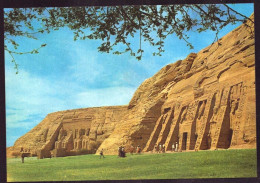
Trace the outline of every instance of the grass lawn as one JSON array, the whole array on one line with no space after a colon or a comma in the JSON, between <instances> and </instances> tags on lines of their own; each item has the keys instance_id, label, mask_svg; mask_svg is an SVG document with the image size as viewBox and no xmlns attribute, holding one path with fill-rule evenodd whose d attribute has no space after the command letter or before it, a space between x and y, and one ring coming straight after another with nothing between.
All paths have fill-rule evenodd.
<instances>
[{"instance_id":1,"label":"grass lawn","mask_svg":"<svg viewBox=\"0 0 260 183\"><path fill-rule=\"evenodd\" d=\"M7 159L7 175L8 181L62 181L85 180L115 180L146 179L171 179L194 178L225 178L248 177L257 177L257 163L256 149L244 149L242 150L229 150L207 151L159 154L149 154L133 155L127 154L127 158L119 158L116 156L105 156L105 159L99 159L99 156L95 155L88 155L65 157L47 159L25 158L25 163L21 164L21 159L17 158Z\"/></svg>"}]
</instances>

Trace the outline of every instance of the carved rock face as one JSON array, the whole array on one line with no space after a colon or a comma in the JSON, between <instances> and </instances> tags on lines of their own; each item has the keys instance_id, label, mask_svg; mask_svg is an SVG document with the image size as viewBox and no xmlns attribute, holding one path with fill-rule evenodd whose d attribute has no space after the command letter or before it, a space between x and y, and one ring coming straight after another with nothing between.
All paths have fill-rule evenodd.
<instances>
[{"instance_id":1,"label":"carved rock face","mask_svg":"<svg viewBox=\"0 0 260 183\"><path fill-rule=\"evenodd\" d=\"M256 139L255 98L254 81L255 76L254 59L254 38L246 26L242 25L224 37L220 39L221 46L216 43L202 50L198 53L193 53L189 55L183 60L166 66L152 77L144 81L135 93L129 104L129 110L124 120L100 146L108 153L115 154L118 146L122 145L128 147L140 145L143 151L152 151L157 144L165 144L166 150L170 150L171 145L177 142L179 150L194 150L224 148L256 148L255 137ZM250 131L250 136L247 141L242 138ZM232 100L237 101L233 109L231 104ZM246 122L249 117L251 126ZM235 112L233 117L232 109Z\"/></svg>"},{"instance_id":2,"label":"carved rock face","mask_svg":"<svg viewBox=\"0 0 260 183\"><path fill-rule=\"evenodd\" d=\"M101 149L107 154L117 154L118 146L124 146L126 152L138 146L144 151L150 151L160 144L165 146L165 150L170 150L174 143L177 151L225 148L256 148L256 120L255 97L255 56L254 37L245 25L242 25L219 40L221 44L215 43L197 53L192 53L185 59L166 66L153 76L142 83L135 93L128 106L105 107L81 109L58 112L50 114L38 125L28 133L17 140L13 148L9 148L8 151L16 151L22 147L31 149L46 157L52 155L61 156L86 150L87 153L99 153Z\"/></svg>"}]
</instances>

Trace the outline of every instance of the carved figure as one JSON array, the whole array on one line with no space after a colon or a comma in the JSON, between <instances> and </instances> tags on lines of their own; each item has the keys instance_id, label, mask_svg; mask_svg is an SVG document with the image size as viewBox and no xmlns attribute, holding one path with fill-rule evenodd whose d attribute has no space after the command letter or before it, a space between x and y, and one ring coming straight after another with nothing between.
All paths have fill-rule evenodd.
<instances>
[{"instance_id":1,"label":"carved figure","mask_svg":"<svg viewBox=\"0 0 260 183\"><path fill-rule=\"evenodd\" d=\"M58 140L62 140L64 138L65 134L65 129L64 131L62 127L59 132L58 139Z\"/></svg>"},{"instance_id":2,"label":"carved figure","mask_svg":"<svg viewBox=\"0 0 260 183\"><path fill-rule=\"evenodd\" d=\"M44 129L43 133L42 131L41 140L42 142L46 142L48 131L48 129Z\"/></svg>"},{"instance_id":3,"label":"carved figure","mask_svg":"<svg viewBox=\"0 0 260 183\"><path fill-rule=\"evenodd\" d=\"M200 106L198 114L198 119L200 120L204 113L206 102L207 101L203 101L201 105Z\"/></svg>"},{"instance_id":4,"label":"carved figure","mask_svg":"<svg viewBox=\"0 0 260 183\"><path fill-rule=\"evenodd\" d=\"M219 108L216 106L214 106L213 110L213 114L210 120L210 127L209 132L207 136L207 141L208 149L211 145L212 139L214 137L216 130L216 126L218 119L218 112Z\"/></svg>"},{"instance_id":5,"label":"carved figure","mask_svg":"<svg viewBox=\"0 0 260 183\"><path fill-rule=\"evenodd\" d=\"M185 107L181 115L180 122L181 123L183 123L184 119L185 120L187 112L187 107Z\"/></svg>"},{"instance_id":6,"label":"carved figure","mask_svg":"<svg viewBox=\"0 0 260 183\"><path fill-rule=\"evenodd\" d=\"M231 109L230 114L230 127L232 130L234 126L236 121L236 113L238 106L238 99L236 100L232 100L230 106Z\"/></svg>"}]
</instances>

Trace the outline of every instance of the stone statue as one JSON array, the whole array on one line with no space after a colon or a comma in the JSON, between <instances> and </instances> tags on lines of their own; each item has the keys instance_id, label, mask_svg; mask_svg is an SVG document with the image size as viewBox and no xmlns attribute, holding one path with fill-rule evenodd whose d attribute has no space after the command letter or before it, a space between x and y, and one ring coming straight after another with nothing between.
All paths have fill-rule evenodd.
<instances>
[{"instance_id":1,"label":"stone statue","mask_svg":"<svg viewBox=\"0 0 260 183\"><path fill-rule=\"evenodd\" d=\"M207 142L208 148L210 148L212 140L213 136L214 137L216 130L216 126L218 119L218 112L219 108L216 106L214 106L213 110L213 114L210 120L210 125L209 132L207 136Z\"/></svg>"},{"instance_id":2,"label":"stone statue","mask_svg":"<svg viewBox=\"0 0 260 183\"><path fill-rule=\"evenodd\" d=\"M207 101L203 101L201 105L200 106L198 114L198 119L200 120L204 113L206 102Z\"/></svg>"},{"instance_id":3,"label":"stone statue","mask_svg":"<svg viewBox=\"0 0 260 183\"><path fill-rule=\"evenodd\" d=\"M236 118L236 111L238 107L238 100L232 100L230 106L231 110L230 111L230 128L233 128L235 124Z\"/></svg>"},{"instance_id":4,"label":"stone statue","mask_svg":"<svg viewBox=\"0 0 260 183\"><path fill-rule=\"evenodd\" d=\"M180 122L180 123L184 123L183 122L186 118L187 111L187 107L185 107L181 115Z\"/></svg>"}]
</instances>

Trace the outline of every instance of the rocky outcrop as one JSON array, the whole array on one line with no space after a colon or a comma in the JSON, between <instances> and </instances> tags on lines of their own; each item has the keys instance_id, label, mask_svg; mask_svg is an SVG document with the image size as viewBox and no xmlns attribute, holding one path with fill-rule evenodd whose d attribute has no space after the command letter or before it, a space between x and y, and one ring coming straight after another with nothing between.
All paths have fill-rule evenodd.
<instances>
[{"instance_id":1,"label":"rocky outcrop","mask_svg":"<svg viewBox=\"0 0 260 183\"><path fill-rule=\"evenodd\" d=\"M103 141L111 134L115 127L120 123L120 119L126 114L127 106L115 106L111 107L100 107L70 110L52 113L47 115L47 117L38 125L29 132L17 140L13 146L7 151L20 152L21 148L26 152L30 151L33 154L38 156L39 158L73 155L88 153L94 153Z\"/></svg>"},{"instance_id":2,"label":"rocky outcrop","mask_svg":"<svg viewBox=\"0 0 260 183\"><path fill-rule=\"evenodd\" d=\"M144 152L153 150L155 145L164 144L167 150L171 149L172 144L178 143L178 151L215 149L222 148L256 148L256 118L255 95L255 53L253 24L249 23L242 25L225 36L215 43L197 53L190 53L186 59L167 65L152 77L144 81L136 91L128 106L123 106L92 108L63 111L50 114L38 125L28 133L16 141L13 147L7 151L18 151L22 147L26 149L30 148L32 153L37 154L40 158L52 156L63 156L84 153L95 153L102 149L107 154L116 154L119 146L124 146L127 152L133 146L135 147L139 145Z\"/></svg>"},{"instance_id":3,"label":"rocky outcrop","mask_svg":"<svg viewBox=\"0 0 260 183\"><path fill-rule=\"evenodd\" d=\"M187 150L197 150L223 148L256 148L256 122L255 99L255 54L253 27L252 23L248 21L247 25L242 25L225 36L215 43L197 53L191 53L187 58L168 65L163 68L152 77L144 81L135 93L128 106L129 111L121 123L117 126L108 139L101 144L100 148L106 149L107 153L115 154L118 146L122 145L129 149L131 145L135 146L140 145L143 151L151 151L155 145L165 144L166 150L170 150L171 146L177 142L180 151Z\"/></svg>"}]
</instances>

